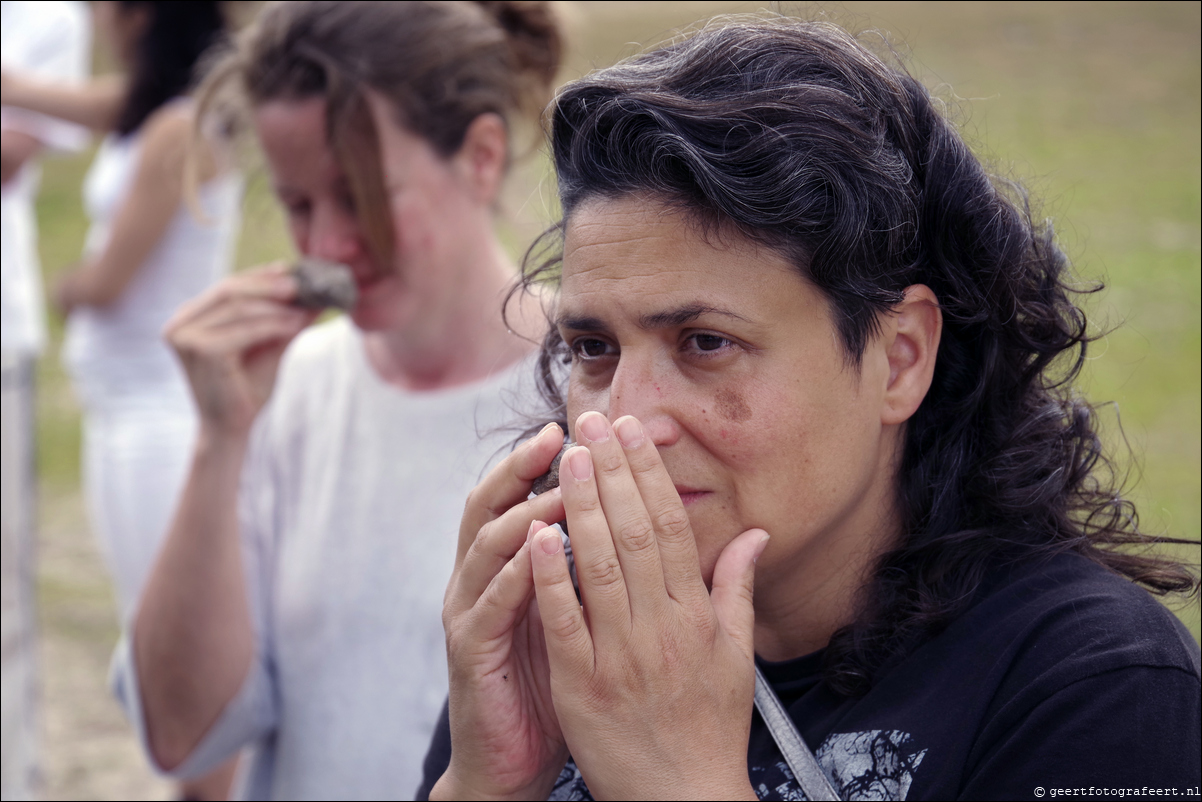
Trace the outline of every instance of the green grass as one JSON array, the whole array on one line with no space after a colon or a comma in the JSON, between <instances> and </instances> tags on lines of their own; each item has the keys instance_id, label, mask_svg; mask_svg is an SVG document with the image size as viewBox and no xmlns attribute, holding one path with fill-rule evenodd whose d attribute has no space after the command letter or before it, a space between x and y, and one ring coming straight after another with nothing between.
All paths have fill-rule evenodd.
<instances>
[{"instance_id":1,"label":"green grass","mask_svg":"<svg viewBox=\"0 0 1202 802\"><path fill-rule=\"evenodd\" d=\"M1104 280L1108 289L1089 305L1100 331L1114 329L1095 347L1081 386L1092 400L1115 402L1102 411L1111 441L1118 444L1117 419L1133 449L1134 495L1148 530L1198 540L1202 530L1202 403L1202 302L1200 298L1202 179L1200 128L1200 6L1196 3L984 3L851 2L840 4L777 3L773 9L885 32L918 75L944 99L969 138L998 171L1024 181L1034 192L1044 215L1054 218L1062 241L1083 278ZM722 11L754 11L757 3L584 3L569 7L575 37L563 76L571 78L663 38L674 28ZM88 157L48 160L38 207L44 268L50 278L77 258L85 229L77 190ZM52 349L40 368L39 451L43 482L66 491L78 483L78 416ZM546 161L536 156L516 169L505 204L504 242L518 255L555 209ZM253 176L238 259L241 266L286 256L291 250L260 173ZM1199 608L1196 602L1178 613L1199 637ZM1186 548L1182 555L1197 564L1198 547Z\"/></svg>"}]
</instances>

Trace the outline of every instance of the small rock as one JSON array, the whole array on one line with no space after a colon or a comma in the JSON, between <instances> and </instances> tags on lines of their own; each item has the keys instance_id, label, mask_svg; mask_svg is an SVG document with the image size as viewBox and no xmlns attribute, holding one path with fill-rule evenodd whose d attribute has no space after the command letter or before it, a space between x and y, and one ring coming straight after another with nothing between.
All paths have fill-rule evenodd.
<instances>
[{"instance_id":1,"label":"small rock","mask_svg":"<svg viewBox=\"0 0 1202 802\"><path fill-rule=\"evenodd\" d=\"M292 270L298 285L298 291L294 304L309 309L319 309L334 307L349 312L356 305L358 292L351 269L345 265L311 257L307 257L300 260Z\"/></svg>"}]
</instances>

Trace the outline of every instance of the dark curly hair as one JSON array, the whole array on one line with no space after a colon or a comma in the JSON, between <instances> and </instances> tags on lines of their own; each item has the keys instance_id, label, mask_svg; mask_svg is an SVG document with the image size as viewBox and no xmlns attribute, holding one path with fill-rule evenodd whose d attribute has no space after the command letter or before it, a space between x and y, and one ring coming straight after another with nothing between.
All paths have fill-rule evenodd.
<instances>
[{"instance_id":1,"label":"dark curly hair","mask_svg":"<svg viewBox=\"0 0 1202 802\"><path fill-rule=\"evenodd\" d=\"M1048 223L1034 223L1022 188L990 176L920 83L833 25L774 18L723 21L673 44L588 76L562 89L551 110L551 140L565 222L589 198L647 195L679 208L706 228L731 228L787 257L831 302L848 365L857 370L864 347L907 286L924 283L938 296L944 323L931 390L908 424L897 486L904 533L896 547L881 557L854 622L835 633L826 651L826 679L837 692L852 695L866 691L880 667L935 634L973 603L991 569L1068 550L1082 554L1157 593L1197 592L1198 580L1189 569L1147 547L1177 540L1144 536L1100 439L1095 411L1072 389L1091 341L1077 296L1101 287L1078 288ZM564 424L564 344L552 327L540 358L540 385L553 413ZM525 285L553 277L562 251L562 220L526 255Z\"/></svg>"}]
</instances>

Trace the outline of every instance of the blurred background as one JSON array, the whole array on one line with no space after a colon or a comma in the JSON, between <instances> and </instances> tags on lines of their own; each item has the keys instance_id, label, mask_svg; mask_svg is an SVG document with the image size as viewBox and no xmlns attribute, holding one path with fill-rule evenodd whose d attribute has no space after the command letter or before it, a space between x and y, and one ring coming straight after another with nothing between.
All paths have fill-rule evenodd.
<instances>
[{"instance_id":1,"label":"blurred background","mask_svg":"<svg viewBox=\"0 0 1202 802\"><path fill-rule=\"evenodd\" d=\"M1202 522L1202 413L1200 407L1202 281L1200 96L1202 6L1195 2L1076 3L1072 2L954 3L928 2L763 3L639 1L562 3L572 36L564 81L639 51L686 26L714 15L763 9L835 22L891 46L946 103L949 114L996 173L1020 180L1031 191L1039 216L1052 218L1083 282L1103 281L1107 289L1087 302L1097 332L1109 332L1093 347L1080 389L1101 408L1110 440L1130 452L1131 489L1146 531L1198 541ZM40 510L39 592L44 705L43 796L50 799L166 799L172 789L150 775L105 683L108 660L118 634L107 573L87 528L79 493L79 413L58 359L62 320L52 320L52 343L38 369ZM86 226L79 187L93 151L46 161L38 208L41 258L48 285L80 256ZM555 214L554 188L545 158L534 146L512 174L505 206L507 244L517 256ZM252 162L238 267L288 257L292 252L262 169ZM1199 607L1196 602L1174 609L1199 638ZM1197 564L1197 546L1181 548L1181 556ZM244 3L238 13L249 18L258 4ZM98 69L111 62L111 55L96 53Z\"/></svg>"}]
</instances>

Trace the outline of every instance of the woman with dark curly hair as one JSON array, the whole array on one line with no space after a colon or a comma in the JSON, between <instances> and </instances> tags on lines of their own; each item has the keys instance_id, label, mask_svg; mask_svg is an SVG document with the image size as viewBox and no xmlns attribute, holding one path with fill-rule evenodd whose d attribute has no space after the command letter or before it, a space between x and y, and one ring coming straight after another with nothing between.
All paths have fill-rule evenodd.
<instances>
[{"instance_id":1,"label":"woman with dark curly hair","mask_svg":"<svg viewBox=\"0 0 1202 802\"><path fill-rule=\"evenodd\" d=\"M1048 226L1033 223L1020 190L990 177L918 82L831 25L780 20L728 22L575 82L554 103L551 134L563 211L561 254L527 273L533 282L559 271L559 294L540 366L554 421L483 480L469 500L445 608L451 688L448 714L426 760L431 797L612 798L1026 798L1044 788L1190 787L1200 783L1199 645L1152 594L1197 592L1197 577L1156 551L1116 487L1091 408L1072 388L1090 342L1073 278ZM526 498L561 446L563 429L575 443L562 457L560 489ZM567 522L577 587L559 533L544 522Z\"/></svg>"}]
</instances>

